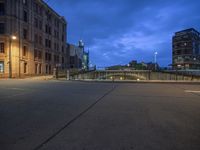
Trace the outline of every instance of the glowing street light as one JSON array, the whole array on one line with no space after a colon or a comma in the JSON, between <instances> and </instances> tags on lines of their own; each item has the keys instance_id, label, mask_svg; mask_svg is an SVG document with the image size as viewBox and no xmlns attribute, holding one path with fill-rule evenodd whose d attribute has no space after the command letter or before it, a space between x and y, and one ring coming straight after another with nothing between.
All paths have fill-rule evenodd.
<instances>
[{"instance_id":1,"label":"glowing street light","mask_svg":"<svg viewBox=\"0 0 200 150\"><path fill-rule=\"evenodd\" d=\"M157 50L154 54L154 58L155 66L155 70L157 70L157 57L158 53Z\"/></svg>"},{"instance_id":2,"label":"glowing street light","mask_svg":"<svg viewBox=\"0 0 200 150\"><path fill-rule=\"evenodd\" d=\"M11 35L9 39L9 78L12 78L12 53L11 55L12 49L11 51L12 45L12 41L17 39L18 38L14 35Z\"/></svg>"},{"instance_id":3,"label":"glowing street light","mask_svg":"<svg viewBox=\"0 0 200 150\"><path fill-rule=\"evenodd\" d=\"M17 37L13 35L12 38L12 40L16 40L17 38Z\"/></svg>"}]
</instances>

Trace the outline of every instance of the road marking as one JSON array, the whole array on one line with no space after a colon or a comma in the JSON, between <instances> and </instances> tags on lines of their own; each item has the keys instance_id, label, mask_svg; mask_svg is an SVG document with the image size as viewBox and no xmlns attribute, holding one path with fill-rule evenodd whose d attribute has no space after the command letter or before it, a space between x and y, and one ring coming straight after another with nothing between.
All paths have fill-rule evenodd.
<instances>
[{"instance_id":1,"label":"road marking","mask_svg":"<svg viewBox=\"0 0 200 150\"><path fill-rule=\"evenodd\" d=\"M200 91L187 90L184 91L187 93L200 93Z\"/></svg>"},{"instance_id":2,"label":"road marking","mask_svg":"<svg viewBox=\"0 0 200 150\"><path fill-rule=\"evenodd\" d=\"M115 90L118 87L113 85L113 87L103 95L99 98L93 103L84 110L79 114L71 120L67 122L64 126L59 129L53 134L49 137L36 147L32 150L40 150L44 145L48 143L58 135L69 126L77 120L84 115L97 104L107 96Z\"/></svg>"}]
</instances>

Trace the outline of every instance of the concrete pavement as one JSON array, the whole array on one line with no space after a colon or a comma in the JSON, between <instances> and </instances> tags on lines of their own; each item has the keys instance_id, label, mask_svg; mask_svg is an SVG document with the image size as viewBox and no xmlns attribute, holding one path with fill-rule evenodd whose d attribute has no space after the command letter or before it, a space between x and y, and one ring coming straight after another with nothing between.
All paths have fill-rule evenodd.
<instances>
[{"instance_id":1,"label":"concrete pavement","mask_svg":"<svg viewBox=\"0 0 200 150\"><path fill-rule=\"evenodd\" d=\"M194 91L200 91L200 85L174 84L159 84L151 83L147 84L127 83L91 83L63 81L56 81L9 80L0 82L0 146L2 150L34 150L38 149L45 150L127 150L131 149L138 150L200 150L200 93Z\"/></svg>"}]
</instances>

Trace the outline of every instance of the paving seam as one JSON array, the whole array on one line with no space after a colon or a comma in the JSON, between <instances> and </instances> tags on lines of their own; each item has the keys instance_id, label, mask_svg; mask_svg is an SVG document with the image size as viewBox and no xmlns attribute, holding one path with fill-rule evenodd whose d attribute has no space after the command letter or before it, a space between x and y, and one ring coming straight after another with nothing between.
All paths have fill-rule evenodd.
<instances>
[{"instance_id":1,"label":"paving seam","mask_svg":"<svg viewBox=\"0 0 200 150\"><path fill-rule=\"evenodd\" d=\"M53 134L40 144L32 150L37 150L41 149L41 148L52 140L58 135L65 129L77 120L91 109L104 98L114 91L116 89L117 85L113 85L112 89L111 89L104 94L104 95L99 98L92 104L83 111L80 113L75 117L68 122L61 128Z\"/></svg>"}]
</instances>

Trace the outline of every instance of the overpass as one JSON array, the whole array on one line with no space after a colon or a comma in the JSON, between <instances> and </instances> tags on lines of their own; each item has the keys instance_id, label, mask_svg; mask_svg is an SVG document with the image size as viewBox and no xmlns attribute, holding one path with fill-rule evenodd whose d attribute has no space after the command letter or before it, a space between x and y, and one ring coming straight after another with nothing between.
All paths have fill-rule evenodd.
<instances>
[{"instance_id":1,"label":"overpass","mask_svg":"<svg viewBox=\"0 0 200 150\"><path fill-rule=\"evenodd\" d=\"M167 72L155 72L148 70L95 70L97 71L84 72L80 72L76 74L74 74L70 73L70 78L73 79L82 80L86 79L101 80L184 80L191 81L191 80L195 81L200 81L200 75L192 75L186 74L182 72L175 71Z\"/></svg>"}]
</instances>

